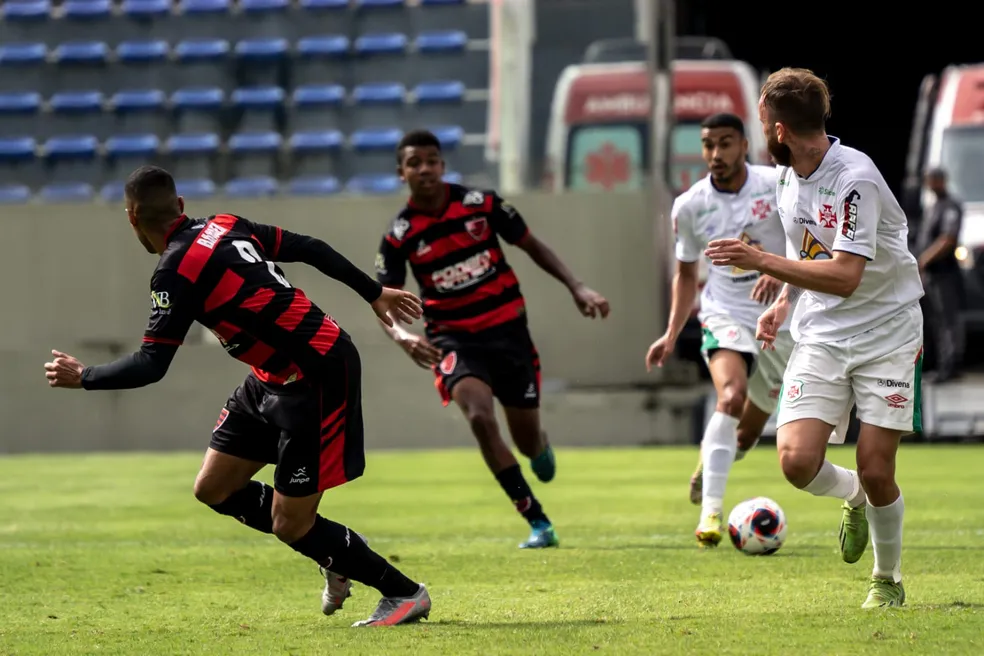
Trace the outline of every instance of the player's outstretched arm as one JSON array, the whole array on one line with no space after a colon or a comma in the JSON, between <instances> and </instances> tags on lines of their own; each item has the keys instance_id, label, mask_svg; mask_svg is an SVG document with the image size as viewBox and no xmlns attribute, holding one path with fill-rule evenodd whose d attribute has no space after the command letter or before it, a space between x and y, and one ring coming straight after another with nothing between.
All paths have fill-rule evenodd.
<instances>
[{"instance_id":1,"label":"player's outstretched arm","mask_svg":"<svg viewBox=\"0 0 984 656\"><path fill-rule=\"evenodd\" d=\"M145 343L140 350L108 364L87 367L75 357L56 350L52 350L53 360L45 364L46 377L50 387L74 389L107 390L134 389L158 382L164 377L177 350L177 345Z\"/></svg>"},{"instance_id":2,"label":"player's outstretched arm","mask_svg":"<svg viewBox=\"0 0 984 656\"><path fill-rule=\"evenodd\" d=\"M525 251L536 264L544 271L564 284L571 293L580 312L585 316L593 318L597 317L606 318L610 311L609 302L600 294L588 287L576 277L555 252L545 243L528 231L519 241L516 245Z\"/></svg>"}]
</instances>

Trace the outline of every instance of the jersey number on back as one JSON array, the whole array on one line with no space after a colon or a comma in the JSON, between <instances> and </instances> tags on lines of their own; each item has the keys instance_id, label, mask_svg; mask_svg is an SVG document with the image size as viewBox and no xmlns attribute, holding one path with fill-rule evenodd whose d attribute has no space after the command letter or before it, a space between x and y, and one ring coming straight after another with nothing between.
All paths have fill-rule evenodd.
<instances>
[{"instance_id":1,"label":"jersey number on back","mask_svg":"<svg viewBox=\"0 0 984 656\"><path fill-rule=\"evenodd\" d=\"M232 242L233 245L237 250L242 258L249 263L260 263L264 261L256 250L252 242L245 240L237 240ZM292 287L283 275L277 273L274 262L270 261L266 261L267 267L271 275L277 282L286 287Z\"/></svg>"}]
</instances>

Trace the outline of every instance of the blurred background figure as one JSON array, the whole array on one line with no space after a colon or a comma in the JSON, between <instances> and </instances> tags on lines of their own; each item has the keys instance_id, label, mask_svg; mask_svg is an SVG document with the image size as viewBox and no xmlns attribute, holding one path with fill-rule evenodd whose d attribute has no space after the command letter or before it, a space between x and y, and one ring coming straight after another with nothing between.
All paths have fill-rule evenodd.
<instances>
[{"instance_id":1,"label":"blurred background figure","mask_svg":"<svg viewBox=\"0 0 984 656\"><path fill-rule=\"evenodd\" d=\"M949 194L946 173L942 168L933 168L926 173L925 184L935 197L935 201L926 213L920 226L916 243L916 253L923 278L928 309L927 320L930 324L931 346L935 351L936 367L931 378L936 382L944 382L959 377L964 353L965 330L961 313L964 303L964 291L963 276L955 253L963 219L963 211L960 201Z\"/></svg>"}]
</instances>

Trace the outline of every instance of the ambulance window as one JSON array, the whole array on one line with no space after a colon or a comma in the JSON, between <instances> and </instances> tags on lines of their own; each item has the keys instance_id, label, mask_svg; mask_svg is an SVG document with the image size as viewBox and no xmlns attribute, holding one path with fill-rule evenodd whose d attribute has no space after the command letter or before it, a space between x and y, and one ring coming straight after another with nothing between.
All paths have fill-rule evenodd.
<instances>
[{"instance_id":1,"label":"ambulance window","mask_svg":"<svg viewBox=\"0 0 984 656\"><path fill-rule=\"evenodd\" d=\"M642 188L648 160L647 151L646 124L624 124L590 125L577 126L572 129L569 139L567 170L567 187L576 190L594 190L615 191L634 190Z\"/></svg>"},{"instance_id":2,"label":"ambulance window","mask_svg":"<svg viewBox=\"0 0 984 656\"><path fill-rule=\"evenodd\" d=\"M706 164L702 158L701 128L699 123L691 123L683 122L675 124L672 134L671 173L671 182L676 193L681 193L706 174L707 170Z\"/></svg>"},{"instance_id":3,"label":"ambulance window","mask_svg":"<svg viewBox=\"0 0 984 656\"><path fill-rule=\"evenodd\" d=\"M942 166L947 172L951 192L961 201L973 203L984 202L984 126L970 126L964 127L950 128L944 131L942 144L941 159Z\"/></svg>"}]
</instances>

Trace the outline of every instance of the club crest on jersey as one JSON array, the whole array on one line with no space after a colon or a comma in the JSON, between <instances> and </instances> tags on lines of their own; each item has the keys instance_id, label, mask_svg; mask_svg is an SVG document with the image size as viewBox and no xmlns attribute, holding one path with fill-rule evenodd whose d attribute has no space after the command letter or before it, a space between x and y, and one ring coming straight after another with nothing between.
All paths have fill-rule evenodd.
<instances>
[{"instance_id":1,"label":"club crest on jersey","mask_svg":"<svg viewBox=\"0 0 984 656\"><path fill-rule=\"evenodd\" d=\"M456 368L457 360L456 352L452 351L446 355L439 365L440 372L445 375L451 375Z\"/></svg>"},{"instance_id":2,"label":"club crest on jersey","mask_svg":"<svg viewBox=\"0 0 984 656\"><path fill-rule=\"evenodd\" d=\"M229 416L229 412L227 408L223 408L220 413L215 425L213 429L213 432L217 431L225 422Z\"/></svg>"},{"instance_id":3,"label":"club crest on jersey","mask_svg":"<svg viewBox=\"0 0 984 656\"><path fill-rule=\"evenodd\" d=\"M468 191L462 201L462 205L467 206L480 206L484 204L484 194L479 191Z\"/></svg>"},{"instance_id":4,"label":"club crest on jersey","mask_svg":"<svg viewBox=\"0 0 984 656\"><path fill-rule=\"evenodd\" d=\"M489 227L487 217L478 217L465 222L465 228L468 234L476 241L481 241L487 237Z\"/></svg>"},{"instance_id":5,"label":"club crest on jersey","mask_svg":"<svg viewBox=\"0 0 984 656\"><path fill-rule=\"evenodd\" d=\"M410 222L401 217L396 219L393 224L392 231L391 231L394 238L398 241L402 241L411 227Z\"/></svg>"},{"instance_id":6,"label":"club crest on jersey","mask_svg":"<svg viewBox=\"0 0 984 656\"><path fill-rule=\"evenodd\" d=\"M823 204L818 211L819 225L824 228L832 228L836 227L837 218L836 213L830 204Z\"/></svg>"},{"instance_id":7,"label":"club crest on jersey","mask_svg":"<svg viewBox=\"0 0 984 656\"><path fill-rule=\"evenodd\" d=\"M754 202L751 211L752 215L759 220L765 220L771 212L771 205L767 200L759 199Z\"/></svg>"},{"instance_id":8,"label":"club crest on jersey","mask_svg":"<svg viewBox=\"0 0 984 656\"><path fill-rule=\"evenodd\" d=\"M832 259L832 254L821 241L814 236L809 230L804 229L804 234L799 255L801 260L823 260Z\"/></svg>"}]
</instances>

